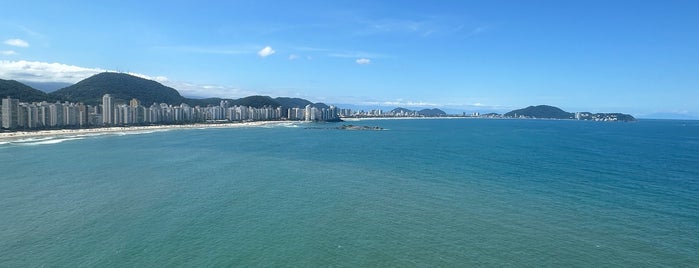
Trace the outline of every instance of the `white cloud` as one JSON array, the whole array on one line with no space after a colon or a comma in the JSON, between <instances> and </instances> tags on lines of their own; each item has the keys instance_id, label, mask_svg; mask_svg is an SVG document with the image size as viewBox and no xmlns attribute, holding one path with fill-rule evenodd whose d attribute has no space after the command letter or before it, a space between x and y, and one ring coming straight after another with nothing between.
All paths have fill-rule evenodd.
<instances>
[{"instance_id":1,"label":"white cloud","mask_svg":"<svg viewBox=\"0 0 699 268\"><path fill-rule=\"evenodd\" d=\"M299 56L295 54L290 54L288 58L290 60L295 60L299 59Z\"/></svg>"},{"instance_id":2,"label":"white cloud","mask_svg":"<svg viewBox=\"0 0 699 268\"><path fill-rule=\"evenodd\" d=\"M107 70L96 68L88 68L58 63L36 62L20 60L21 61L0 61L0 76L9 79L36 82L52 82L75 83L79 81L95 74L107 71Z\"/></svg>"},{"instance_id":3,"label":"white cloud","mask_svg":"<svg viewBox=\"0 0 699 268\"><path fill-rule=\"evenodd\" d=\"M23 40L19 39L9 39L4 42L7 45L18 47L29 47L29 43Z\"/></svg>"},{"instance_id":4,"label":"white cloud","mask_svg":"<svg viewBox=\"0 0 699 268\"><path fill-rule=\"evenodd\" d=\"M263 58L271 55L275 53L277 51L275 51L269 46L267 46L265 47L256 53L261 57L263 57Z\"/></svg>"},{"instance_id":5,"label":"white cloud","mask_svg":"<svg viewBox=\"0 0 699 268\"><path fill-rule=\"evenodd\" d=\"M88 68L58 63L54 63L27 61L22 60L18 61L8 61L4 60L0 62L0 76L4 79L8 79L33 82L51 82L74 83L99 73L106 72L111 72L109 70L98 68ZM135 73L128 73L128 74L143 78L160 82L166 82L167 78L163 76L151 76Z\"/></svg>"},{"instance_id":6,"label":"white cloud","mask_svg":"<svg viewBox=\"0 0 699 268\"><path fill-rule=\"evenodd\" d=\"M0 55L15 55L18 53L12 50L2 50L1 52L0 50Z\"/></svg>"},{"instance_id":7,"label":"white cloud","mask_svg":"<svg viewBox=\"0 0 699 268\"><path fill-rule=\"evenodd\" d=\"M163 76L150 76L142 74L136 73L126 72L126 74L127 74L142 78L155 81L162 83L168 82L169 81L167 77ZM115 72L113 71L108 71L111 72Z\"/></svg>"},{"instance_id":8,"label":"white cloud","mask_svg":"<svg viewBox=\"0 0 699 268\"><path fill-rule=\"evenodd\" d=\"M175 52L190 53L207 54L230 55L243 55L251 53L257 50L255 47L242 47L244 46L236 47L220 47L198 46L157 46L151 48L153 49L161 51Z\"/></svg>"},{"instance_id":9,"label":"white cloud","mask_svg":"<svg viewBox=\"0 0 699 268\"><path fill-rule=\"evenodd\" d=\"M355 61L356 63L361 65L370 64L371 62L371 60L366 58L360 58Z\"/></svg>"},{"instance_id":10,"label":"white cloud","mask_svg":"<svg viewBox=\"0 0 699 268\"><path fill-rule=\"evenodd\" d=\"M58 63L35 62L29 61L12 61L0 60L0 78L30 82L50 82L75 83L96 74L104 72L114 72L109 70L98 68L88 68ZM136 73L128 73L128 74L146 79L157 81L165 85L176 89L183 95L189 97L212 97L237 98L252 95L258 95L259 93L240 89L232 87L213 85L204 85L179 81L172 81L164 76L152 76Z\"/></svg>"}]
</instances>

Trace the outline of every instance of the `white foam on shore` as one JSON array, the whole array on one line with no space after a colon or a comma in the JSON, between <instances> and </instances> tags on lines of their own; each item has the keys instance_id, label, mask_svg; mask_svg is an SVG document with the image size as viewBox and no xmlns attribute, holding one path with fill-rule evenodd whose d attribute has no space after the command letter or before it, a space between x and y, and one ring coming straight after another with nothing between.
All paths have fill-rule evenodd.
<instances>
[{"instance_id":1,"label":"white foam on shore","mask_svg":"<svg viewBox=\"0 0 699 268\"><path fill-rule=\"evenodd\" d=\"M15 144L31 146L40 145L55 144L60 143L65 141L78 140L84 139L85 138L77 137L69 137L65 138L58 138L45 140L34 142L29 142L17 143Z\"/></svg>"},{"instance_id":2,"label":"white foam on shore","mask_svg":"<svg viewBox=\"0 0 699 268\"><path fill-rule=\"evenodd\" d=\"M120 132L104 133L100 135L107 135L112 134L120 136L129 135L134 135L149 134L153 133L169 131L173 129L159 129L155 130L151 130L133 131L122 131Z\"/></svg>"},{"instance_id":3,"label":"white foam on shore","mask_svg":"<svg viewBox=\"0 0 699 268\"><path fill-rule=\"evenodd\" d=\"M11 141L11 143L27 143L43 141L53 139L57 137L43 137L41 138L27 138Z\"/></svg>"},{"instance_id":4,"label":"white foam on shore","mask_svg":"<svg viewBox=\"0 0 699 268\"><path fill-rule=\"evenodd\" d=\"M173 125L142 126L122 127L89 128L85 129L66 129L54 130L32 131L27 131L0 133L0 140L5 144L18 144L44 141L59 138L86 137L112 135L122 136L127 135L147 134L151 133L174 130L187 129L208 129L231 128L264 127L296 127L304 122L274 121L256 121L254 122L211 124Z\"/></svg>"}]
</instances>

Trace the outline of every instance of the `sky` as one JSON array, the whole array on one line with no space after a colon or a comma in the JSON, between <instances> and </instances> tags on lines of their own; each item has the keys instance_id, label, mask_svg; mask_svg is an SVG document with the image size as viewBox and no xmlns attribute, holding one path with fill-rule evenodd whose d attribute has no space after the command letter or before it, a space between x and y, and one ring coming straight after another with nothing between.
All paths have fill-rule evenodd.
<instances>
[{"instance_id":1,"label":"sky","mask_svg":"<svg viewBox=\"0 0 699 268\"><path fill-rule=\"evenodd\" d=\"M301 97L317 102L384 107L434 107L454 111L503 111L541 104L553 105L568 111L621 112L650 117L658 116L699 118L699 1L666 0L502 1L220 1L96 1L25 1L4 0L0 27L0 78L32 82L54 82L73 83L103 71L124 72L155 80L178 90L185 96L238 98L250 95Z\"/></svg>"}]
</instances>

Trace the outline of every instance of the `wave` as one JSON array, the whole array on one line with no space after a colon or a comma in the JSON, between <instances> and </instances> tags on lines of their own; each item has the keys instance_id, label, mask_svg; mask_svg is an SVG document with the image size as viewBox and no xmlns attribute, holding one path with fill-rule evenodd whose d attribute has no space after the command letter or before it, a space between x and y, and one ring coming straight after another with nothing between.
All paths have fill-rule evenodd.
<instances>
[{"instance_id":1,"label":"wave","mask_svg":"<svg viewBox=\"0 0 699 268\"><path fill-rule=\"evenodd\" d=\"M27 143L43 141L53 139L57 137L58 136L50 136L50 137L32 138L26 138L14 140L7 143Z\"/></svg>"},{"instance_id":2,"label":"wave","mask_svg":"<svg viewBox=\"0 0 699 268\"><path fill-rule=\"evenodd\" d=\"M152 134L151 133L163 132L171 130L172 129L159 129L155 130L145 130L127 131L111 132L103 133L103 135L116 135L120 136L131 135Z\"/></svg>"},{"instance_id":3,"label":"wave","mask_svg":"<svg viewBox=\"0 0 699 268\"><path fill-rule=\"evenodd\" d=\"M45 139L40 141L30 142L21 142L17 143L13 142L13 144L24 145L29 146L40 145L55 144L60 143L65 141L78 140L85 139L82 137L68 137L64 138L55 138Z\"/></svg>"}]
</instances>

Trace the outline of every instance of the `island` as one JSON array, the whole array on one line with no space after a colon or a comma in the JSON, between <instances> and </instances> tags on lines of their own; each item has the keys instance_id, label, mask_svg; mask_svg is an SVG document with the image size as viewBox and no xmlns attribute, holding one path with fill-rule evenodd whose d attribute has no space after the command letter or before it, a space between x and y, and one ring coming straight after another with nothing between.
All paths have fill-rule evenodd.
<instances>
[{"instance_id":1,"label":"island","mask_svg":"<svg viewBox=\"0 0 699 268\"><path fill-rule=\"evenodd\" d=\"M567 112L557 107L546 105L539 105L537 106L531 106L521 109L514 110L504 114L503 117L507 118L542 119L564 119L575 120L598 121L612 121L631 122L636 120L632 115L620 113L600 113L580 112L570 113L572 112Z\"/></svg>"}]
</instances>

